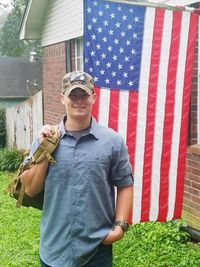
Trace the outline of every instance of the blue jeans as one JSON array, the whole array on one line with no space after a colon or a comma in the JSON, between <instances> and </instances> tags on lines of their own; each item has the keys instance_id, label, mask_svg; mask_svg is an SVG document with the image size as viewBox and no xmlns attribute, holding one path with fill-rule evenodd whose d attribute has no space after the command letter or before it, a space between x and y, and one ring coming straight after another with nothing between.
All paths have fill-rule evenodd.
<instances>
[{"instance_id":1,"label":"blue jeans","mask_svg":"<svg viewBox=\"0 0 200 267\"><path fill-rule=\"evenodd\" d=\"M99 249L95 256L85 265L82 267L112 267L112 245L105 245L101 244L99 247ZM40 258L41 266L42 267L54 267L46 264L45 264Z\"/></svg>"}]
</instances>

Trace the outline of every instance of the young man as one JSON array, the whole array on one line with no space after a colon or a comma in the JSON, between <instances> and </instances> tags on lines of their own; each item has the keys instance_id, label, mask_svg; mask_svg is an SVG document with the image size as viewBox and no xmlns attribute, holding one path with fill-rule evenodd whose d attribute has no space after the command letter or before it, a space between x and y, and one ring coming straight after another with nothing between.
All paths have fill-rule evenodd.
<instances>
[{"instance_id":1,"label":"young man","mask_svg":"<svg viewBox=\"0 0 200 267\"><path fill-rule=\"evenodd\" d=\"M66 115L60 123L60 142L53 155L56 165L49 165L48 160L45 160L25 173L23 179L25 186L25 190L28 195L33 196L41 191L45 185L44 202L41 224L40 253L41 266L62 267L112 267L112 244L122 238L128 226L127 222L132 209L133 189L133 177L126 147L122 138L119 134L108 128L99 125L91 115L92 106L96 97L92 78L89 74L82 72L74 72L66 74L63 78L61 100L66 110ZM33 145L32 150L33 152L42 140L52 134L50 127L46 125L42 128L37 139ZM117 186L117 197L115 206L115 193L114 186Z\"/></svg>"}]
</instances>

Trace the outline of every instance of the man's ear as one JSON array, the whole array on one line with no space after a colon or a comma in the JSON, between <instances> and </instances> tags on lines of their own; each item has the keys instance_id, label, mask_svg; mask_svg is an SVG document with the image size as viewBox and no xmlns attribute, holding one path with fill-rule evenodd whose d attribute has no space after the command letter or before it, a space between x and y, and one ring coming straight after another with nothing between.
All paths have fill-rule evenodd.
<instances>
[{"instance_id":1,"label":"man's ear","mask_svg":"<svg viewBox=\"0 0 200 267\"><path fill-rule=\"evenodd\" d=\"M96 93L95 93L91 96L93 96L93 103L92 103L93 105L96 101Z\"/></svg>"},{"instance_id":2,"label":"man's ear","mask_svg":"<svg viewBox=\"0 0 200 267\"><path fill-rule=\"evenodd\" d=\"M61 95L60 93L61 102L64 106L65 104L64 99L65 95L62 93Z\"/></svg>"}]
</instances>

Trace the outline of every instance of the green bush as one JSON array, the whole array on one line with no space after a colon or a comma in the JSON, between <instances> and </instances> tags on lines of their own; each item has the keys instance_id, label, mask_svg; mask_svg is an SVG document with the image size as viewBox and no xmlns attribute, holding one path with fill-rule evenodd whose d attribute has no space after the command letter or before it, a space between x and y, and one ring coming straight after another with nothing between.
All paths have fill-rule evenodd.
<instances>
[{"instance_id":1,"label":"green bush","mask_svg":"<svg viewBox=\"0 0 200 267\"><path fill-rule=\"evenodd\" d=\"M0 148L0 171L16 171L18 168L21 162L22 162L23 156L21 152L15 149L6 148L2 148L1 150Z\"/></svg>"},{"instance_id":2,"label":"green bush","mask_svg":"<svg viewBox=\"0 0 200 267\"><path fill-rule=\"evenodd\" d=\"M1 107L0 108L0 147L4 147L5 146L6 138L6 119L5 112L5 108Z\"/></svg>"},{"instance_id":3,"label":"green bush","mask_svg":"<svg viewBox=\"0 0 200 267\"><path fill-rule=\"evenodd\" d=\"M182 229L183 221L170 221L172 222L165 223L153 222L137 224L130 227L130 229L122 240L114 245L114 267L184 267L200 267L200 245L190 242L189 234Z\"/></svg>"}]
</instances>

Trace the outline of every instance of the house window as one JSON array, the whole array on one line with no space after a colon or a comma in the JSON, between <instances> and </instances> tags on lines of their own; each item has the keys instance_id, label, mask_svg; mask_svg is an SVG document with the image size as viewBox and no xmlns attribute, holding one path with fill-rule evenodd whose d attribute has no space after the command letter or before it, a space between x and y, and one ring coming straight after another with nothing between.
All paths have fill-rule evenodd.
<instances>
[{"instance_id":1,"label":"house window","mask_svg":"<svg viewBox=\"0 0 200 267\"><path fill-rule=\"evenodd\" d=\"M75 44L75 64L76 70L83 71L84 66L83 65L83 37L79 37L81 38L77 38Z\"/></svg>"}]
</instances>

